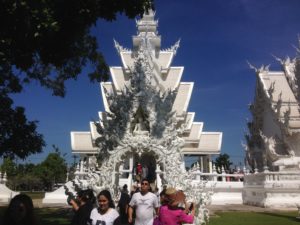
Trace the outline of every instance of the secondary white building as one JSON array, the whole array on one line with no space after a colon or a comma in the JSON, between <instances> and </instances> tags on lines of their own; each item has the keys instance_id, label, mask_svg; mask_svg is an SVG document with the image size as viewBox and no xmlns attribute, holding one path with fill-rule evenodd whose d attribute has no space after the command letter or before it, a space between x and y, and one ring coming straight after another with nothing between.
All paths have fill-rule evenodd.
<instances>
[{"instance_id":1,"label":"secondary white building","mask_svg":"<svg viewBox=\"0 0 300 225\"><path fill-rule=\"evenodd\" d=\"M246 137L247 141L246 150L246 156L249 164L256 173L245 177L243 196L243 200L245 204L257 205L267 207L295 207L300 201L300 115L299 111L300 93L300 59L298 55L295 59L286 58L285 60L278 59L282 66L282 71L270 71L268 67L263 66L259 69L255 69L257 78L254 103L249 106L253 116L253 120L248 123L249 133Z\"/></svg>"}]
</instances>

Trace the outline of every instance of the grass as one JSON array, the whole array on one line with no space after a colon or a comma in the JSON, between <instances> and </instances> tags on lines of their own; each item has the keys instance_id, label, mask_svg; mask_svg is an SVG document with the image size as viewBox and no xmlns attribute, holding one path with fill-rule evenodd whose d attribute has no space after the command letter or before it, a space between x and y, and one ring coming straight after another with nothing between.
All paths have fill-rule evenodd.
<instances>
[{"instance_id":1,"label":"grass","mask_svg":"<svg viewBox=\"0 0 300 225\"><path fill-rule=\"evenodd\" d=\"M216 212L216 216L211 216L210 219L209 225L300 225L300 220L295 217L299 214L296 212L242 212Z\"/></svg>"},{"instance_id":2,"label":"grass","mask_svg":"<svg viewBox=\"0 0 300 225\"><path fill-rule=\"evenodd\" d=\"M36 218L38 222L39 225L69 225L73 214L71 209L69 208L36 208L35 211ZM1 220L5 211L6 207L0 207L0 216ZM1 225L1 221L0 223Z\"/></svg>"},{"instance_id":3,"label":"grass","mask_svg":"<svg viewBox=\"0 0 300 225\"><path fill-rule=\"evenodd\" d=\"M69 225L71 221L72 215L73 215L71 209L59 208L42 208L36 210L36 215L40 225Z\"/></svg>"},{"instance_id":4,"label":"grass","mask_svg":"<svg viewBox=\"0 0 300 225\"><path fill-rule=\"evenodd\" d=\"M208 225L300 225L300 220L296 219L296 216L299 214L296 212L245 212L216 212L215 215L210 217L210 221ZM40 225L66 225L70 223L72 217L72 213L71 209L61 208L36 208L35 211L37 219ZM6 207L1 207L0 212L1 218Z\"/></svg>"}]
</instances>

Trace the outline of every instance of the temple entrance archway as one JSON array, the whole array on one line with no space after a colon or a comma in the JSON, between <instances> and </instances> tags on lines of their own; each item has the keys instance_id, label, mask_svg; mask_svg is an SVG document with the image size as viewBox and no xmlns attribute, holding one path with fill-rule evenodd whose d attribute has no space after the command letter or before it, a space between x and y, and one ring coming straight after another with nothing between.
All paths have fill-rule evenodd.
<instances>
[{"instance_id":1,"label":"temple entrance archway","mask_svg":"<svg viewBox=\"0 0 300 225\"><path fill-rule=\"evenodd\" d=\"M147 153L143 153L140 158L140 163L142 166L142 178L147 178L150 182L151 183L155 182L156 178L156 160L154 154L149 152L145 152Z\"/></svg>"},{"instance_id":2,"label":"temple entrance archway","mask_svg":"<svg viewBox=\"0 0 300 225\"><path fill-rule=\"evenodd\" d=\"M141 154L130 152L132 153L128 153L121 164L117 165L116 166L116 171L118 175L117 178L117 183L119 187L121 187L125 184L127 184L129 188L136 182L139 183L143 178L147 178L150 182L151 183L156 183L156 157L155 153L150 151L151 152L145 152Z\"/></svg>"}]
</instances>

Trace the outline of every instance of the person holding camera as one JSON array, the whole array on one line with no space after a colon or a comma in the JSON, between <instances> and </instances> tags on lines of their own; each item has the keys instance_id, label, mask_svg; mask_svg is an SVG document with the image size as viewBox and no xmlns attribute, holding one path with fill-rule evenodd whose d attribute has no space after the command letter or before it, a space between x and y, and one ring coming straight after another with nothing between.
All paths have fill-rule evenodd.
<instances>
[{"instance_id":1,"label":"person holding camera","mask_svg":"<svg viewBox=\"0 0 300 225\"><path fill-rule=\"evenodd\" d=\"M81 190L77 193L77 197L68 199L68 202L72 207L75 213L72 219L71 224L72 225L86 225L90 219L90 215L92 210L94 207L95 198L92 190Z\"/></svg>"},{"instance_id":2,"label":"person holding camera","mask_svg":"<svg viewBox=\"0 0 300 225\"><path fill-rule=\"evenodd\" d=\"M183 191L178 190L178 191L174 188L167 188L165 194L165 202L166 204L161 206L160 209L159 213L159 217L158 219L160 224L169 225L180 225L184 223L193 223L194 217L194 207L193 202L189 205L186 201Z\"/></svg>"}]
</instances>

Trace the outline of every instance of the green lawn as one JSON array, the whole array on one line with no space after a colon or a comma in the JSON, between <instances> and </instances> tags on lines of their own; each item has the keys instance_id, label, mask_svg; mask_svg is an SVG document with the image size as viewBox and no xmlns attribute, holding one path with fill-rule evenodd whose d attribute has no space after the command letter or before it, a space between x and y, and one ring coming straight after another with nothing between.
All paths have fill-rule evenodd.
<instances>
[{"instance_id":1,"label":"green lawn","mask_svg":"<svg viewBox=\"0 0 300 225\"><path fill-rule=\"evenodd\" d=\"M299 220L295 218L298 214L297 212L278 212L274 213L266 212L216 212L216 216L211 216L210 219L209 225L300 225L300 220Z\"/></svg>"},{"instance_id":2,"label":"green lawn","mask_svg":"<svg viewBox=\"0 0 300 225\"><path fill-rule=\"evenodd\" d=\"M69 208L36 208L35 210L35 214L39 225L65 225L70 224L70 223L72 216L72 210ZM0 207L0 218L2 219L6 207Z\"/></svg>"},{"instance_id":3,"label":"green lawn","mask_svg":"<svg viewBox=\"0 0 300 225\"><path fill-rule=\"evenodd\" d=\"M210 217L210 221L208 225L300 225L300 221L295 218L297 216L297 212L278 212L274 213L264 212L263 213L259 212L216 212L216 214ZM35 209L37 218L40 225L65 225L69 224L72 217L71 209L55 208L42 208L40 209ZM1 218L5 208L1 207L0 210Z\"/></svg>"},{"instance_id":4,"label":"green lawn","mask_svg":"<svg viewBox=\"0 0 300 225\"><path fill-rule=\"evenodd\" d=\"M39 209L36 209L36 215L40 225L65 225L70 224L72 216L72 211L71 209L57 208L43 208Z\"/></svg>"}]
</instances>

